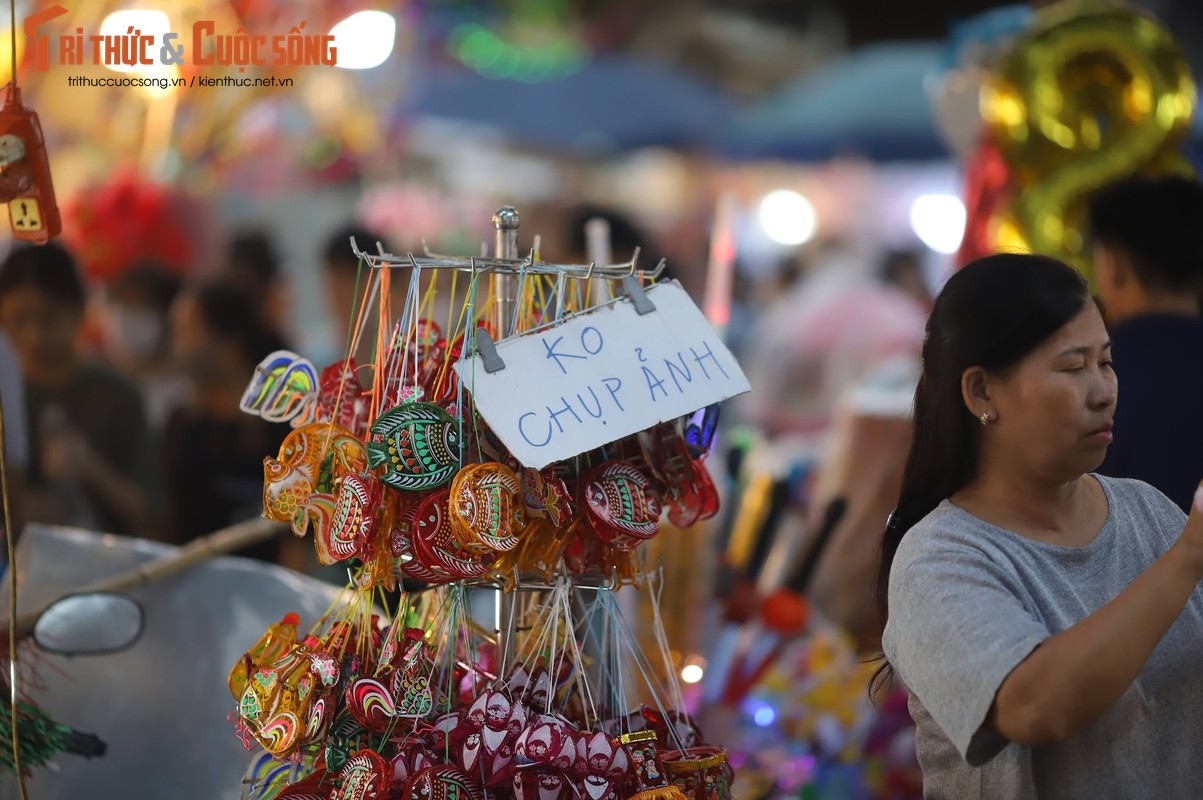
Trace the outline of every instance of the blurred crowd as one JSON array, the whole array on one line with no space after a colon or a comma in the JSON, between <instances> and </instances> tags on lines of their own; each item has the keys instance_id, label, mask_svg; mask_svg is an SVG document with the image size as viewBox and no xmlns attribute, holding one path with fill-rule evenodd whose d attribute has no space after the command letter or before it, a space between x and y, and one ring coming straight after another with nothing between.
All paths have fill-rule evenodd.
<instances>
[{"instance_id":1,"label":"blurred crowd","mask_svg":"<svg viewBox=\"0 0 1203 800\"><path fill-rule=\"evenodd\" d=\"M288 279L268 233L247 229L230 237L220 268L194 279L183 279L174 264L136 262L104 285L87 284L75 255L59 243L14 248L0 265L0 396L3 400L7 465L15 528L29 522L79 527L181 544L262 513L263 457L276 452L290 428L241 413L238 402L259 361L273 351L287 348ZM348 238L375 243L381 236L350 223L329 233L322 255L324 290L332 315L345 325L361 275ZM240 554L311 572L316 566L309 547L290 537L253 546Z\"/></svg>"}]
</instances>

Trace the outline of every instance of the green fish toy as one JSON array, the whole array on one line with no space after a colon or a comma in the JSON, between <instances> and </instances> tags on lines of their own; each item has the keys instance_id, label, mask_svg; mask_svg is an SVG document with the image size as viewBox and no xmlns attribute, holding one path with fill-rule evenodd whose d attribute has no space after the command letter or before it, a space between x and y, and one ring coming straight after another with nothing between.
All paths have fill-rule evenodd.
<instances>
[{"instance_id":1,"label":"green fish toy","mask_svg":"<svg viewBox=\"0 0 1203 800\"><path fill-rule=\"evenodd\" d=\"M373 469L384 468L380 481L398 490L418 492L440 487L448 483L459 470L459 439L456 421L443 409L430 403L414 402L395 407L382 414L371 427L372 441L366 444L368 464Z\"/></svg>"}]
</instances>

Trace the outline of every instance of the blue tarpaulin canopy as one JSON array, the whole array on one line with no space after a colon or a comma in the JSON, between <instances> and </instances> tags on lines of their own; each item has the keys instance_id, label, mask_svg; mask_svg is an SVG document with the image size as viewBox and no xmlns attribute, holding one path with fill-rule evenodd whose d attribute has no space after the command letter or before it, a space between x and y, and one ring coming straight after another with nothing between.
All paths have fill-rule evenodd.
<instances>
[{"instance_id":1,"label":"blue tarpaulin canopy","mask_svg":"<svg viewBox=\"0 0 1203 800\"><path fill-rule=\"evenodd\" d=\"M516 143L560 151L601 153L630 150L650 146L682 147L705 142L710 132L730 115L730 106L717 90L687 74L671 70L651 62L622 57L599 57L573 75L536 82L490 79L469 70L437 71L418 78L418 89L403 112L408 117L427 117L493 128Z\"/></svg>"},{"instance_id":2,"label":"blue tarpaulin canopy","mask_svg":"<svg viewBox=\"0 0 1203 800\"><path fill-rule=\"evenodd\" d=\"M716 148L728 155L741 158L777 158L821 161L837 155L854 153L878 160L931 159L949 155L937 132L925 83L928 76L943 72L946 45L941 42L902 42L871 45L848 53L793 82L735 118L716 135Z\"/></svg>"}]
</instances>

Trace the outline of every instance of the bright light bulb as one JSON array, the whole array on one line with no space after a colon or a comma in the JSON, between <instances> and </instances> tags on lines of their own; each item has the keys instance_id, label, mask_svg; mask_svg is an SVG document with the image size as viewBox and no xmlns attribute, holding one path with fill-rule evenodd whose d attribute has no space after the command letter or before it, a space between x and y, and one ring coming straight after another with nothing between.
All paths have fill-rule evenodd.
<instances>
[{"instance_id":1,"label":"bright light bulb","mask_svg":"<svg viewBox=\"0 0 1203 800\"><path fill-rule=\"evenodd\" d=\"M813 206L803 195L790 190L776 190L765 196L759 205L759 216L760 224L771 239L779 244L789 246L799 245L809 240L815 233L817 220Z\"/></svg>"},{"instance_id":2,"label":"bright light bulb","mask_svg":"<svg viewBox=\"0 0 1203 800\"><path fill-rule=\"evenodd\" d=\"M962 241L967 217L966 209L960 198L945 194L930 194L917 197L910 207L910 223L913 230L922 242L936 252L947 255L956 253Z\"/></svg>"},{"instance_id":3,"label":"bright light bulb","mask_svg":"<svg viewBox=\"0 0 1203 800\"><path fill-rule=\"evenodd\" d=\"M101 24L100 36L128 37L131 28L141 36L152 36L155 43L149 50L149 56L155 63L151 65L140 64L130 65L118 62L105 65L108 69L118 72L134 72L146 74L157 74L156 69L161 70L163 66L159 62L159 51L164 34L171 32L171 25L168 15L163 11L147 9L126 9L113 12L106 17Z\"/></svg>"},{"instance_id":4,"label":"bright light bulb","mask_svg":"<svg viewBox=\"0 0 1203 800\"><path fill-rule=\"evenodd\" d=\"M681 679L686 683L691 684L695 684L701 681L704 675L704 671L702 667L696 664L690 664L681 669Z\"/></svg>"},{"instance_id":5,"label":"bright light bulb","mask_svg":"<svg viewBox=\"0 0 1203 800\"><path fill-rule=\"evenodd\" d=\"M380 11L370 10L358 12L342 20L331 29L330 33L334 38L334 45L337 49L336 66L346 69L371 69L385 62L393 51L396 37L396 20L391 14Z\"/></svg>"}]
</instances>

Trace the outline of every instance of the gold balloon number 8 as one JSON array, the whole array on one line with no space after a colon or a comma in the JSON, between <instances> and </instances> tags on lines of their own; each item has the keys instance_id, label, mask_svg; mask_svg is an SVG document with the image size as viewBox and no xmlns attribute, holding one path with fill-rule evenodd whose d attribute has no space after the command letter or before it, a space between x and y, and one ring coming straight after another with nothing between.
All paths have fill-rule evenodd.
<instances>
[{"instance_id":1,"label":"gold balloon number 8","mask_svg":"<svg viewBox=\"0 0 1203 800\"><path fill-rule=\"evenodd\" d=\"M1181 153L1181 145L1189 131L1197 92L1187 65L1168 31L1142 12L1121 7L1071 3L1040 11L1032 29L1008 51L980 95L982 116L1007 161L1011 173L1010 207L991 221L992 239L998 249L1023 250L1060 257L1092 277L1082 227L1086 204L1091 192L1110 182L1136 172L1194 172Z\"/></svg>"}]
</instances>

